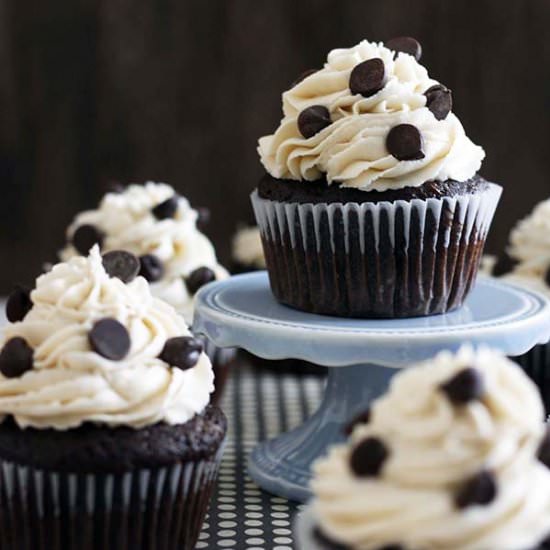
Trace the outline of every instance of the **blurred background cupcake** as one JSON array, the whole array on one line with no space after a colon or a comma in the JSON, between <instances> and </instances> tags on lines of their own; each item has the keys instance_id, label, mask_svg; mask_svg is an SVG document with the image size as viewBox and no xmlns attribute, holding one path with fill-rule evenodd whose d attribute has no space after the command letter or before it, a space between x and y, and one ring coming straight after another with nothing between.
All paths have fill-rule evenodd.
<instances>
[{"instance_id":1,"label":"blurred background cupcake","mask_svg":"<svg viewBox=\"0 0 550 550\"><path fill-rule=\"evenodd\" d=\"M402 371L395 376L387 394L375 401L372 407L353 428L347 444L336 446L315 465L312 486L314 498L306 514L297 524L298 550L368 550L372 549L441 550L541 550L550 532L550 437L544 426L544 410L535 386L514 363L497 352L486 349L475 352L465 347L455 355L445 352L422 364Z\"/></svg>"},{"instance_id":2,"label":"blurred background cupcake","mask_svg":"<svg viewBox=\"0 0 550 550\"><path fill-rule=\"evenodd\" d=\"M152 296L147 280L136 276L140 267L137 258L125 251L112 252L102 258L96 245L88 257L75 256L37 279L35 288L23 298L22 290L8 301L8 314L12 321L0 342L0 479L2 506L0 517L0 545L3 550L26 548L112 550L124 548L191 550L195 546L219 466L226 430L226 420L221 410L208 404L214 381L211 362L180 316L170 305Z\"/></svg>"},{"instance_id":3,"label":"blurred background cupcake","mask_svg":"<svg viewBox=\"0 0 550 550\"><path fill-rule=\"evenodd\" d=\"M499 256L486 256L483 261L483 269L487 273L541 293L550 299L550 198L539 203L528 216L518 222L510 233L508 245ZM515 359L520 363L527 373L537 384L541 392L547 414L550 414L550 343L537 346L525 354Z\"/></svg>"},{"instance_id":4,"label":"blurred background cupcake","mask_svg":"<svg viewBox=\"0 0 550 550\"><path fill-rule=\"evenodd\" d=\"M453 111L452 93L446 86L431 78L419 61L422 51L420 44L408 36L381 43L364 40L352 48L331 50L321 70L306 72L283 96L283 119L274 133L260 138L258 150L266 173L251 197L263 242L272 290L278 301L309 312L348 317L409 317L444 313L460 306L474 283L488 230L501 194L501 187L488 182L477 173L486 153L466 136L463 126Z\"/></svg>"},{"instance_id":5,"label":"blurred background cupcake","mask_svg":"<svg viewBox=\"0 0 550 550\"><path fill-rule=\"evenodd\" d=\"M200 220L200 211L193 209L186 198L177 194L171 186L163 183L148 182L142 185L132 184L106 193L97 209L80 212L67 229L67 244L58 254L63 261L78 255L87 255L93 245L98 244L102 252L117 250L126 250L136 255L140 263L140 274L150 283L152 293L167 302L183 315L188 325L192 326L195 294L204 284L226 278L229 274L218 262L213 244L196 226ZM228 373L229 363L234 357L234 350L218 348L204 338L203 340L208 354L212 360L217 381L214 402L220 397Z\"/></svg>"}]
</instances>

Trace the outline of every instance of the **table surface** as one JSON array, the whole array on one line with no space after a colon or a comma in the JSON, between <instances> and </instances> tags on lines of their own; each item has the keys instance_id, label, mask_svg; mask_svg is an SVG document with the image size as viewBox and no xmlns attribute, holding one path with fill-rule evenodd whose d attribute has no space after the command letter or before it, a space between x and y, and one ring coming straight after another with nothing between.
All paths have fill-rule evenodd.
<instances>
[{"instance_id":1,"label":"table surface","mask_svg":"<svg viewBox=\"0 0 550 550\"><path fill-rule=\"evenodd\" d=\"M265 493L256 486L249 477L246 470L247 457L258 441L273 437L300 424L317 408L323 394L324 378L320 376L299 376L288 374L279 374L267 369L251 368L244 360L237 362L227 385L222 404L230 424L228 442L210 509L196 548L212 550L232 548L239 550L294 550L292 530L294 516L302 505Z\"/></svg>"}]
</instances>

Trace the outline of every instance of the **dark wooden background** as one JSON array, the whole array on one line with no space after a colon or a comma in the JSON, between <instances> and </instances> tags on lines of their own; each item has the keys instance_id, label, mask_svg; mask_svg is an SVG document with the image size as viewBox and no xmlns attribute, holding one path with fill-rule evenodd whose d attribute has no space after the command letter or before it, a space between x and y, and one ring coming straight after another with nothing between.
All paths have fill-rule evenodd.
<instances>
[{"instance_id":1,"label":"dark wooden background","mask_svg":"<svg viewBox=\"0 0 550 550\"><path fill-rule=\"evenodd\" d=\"M416 37L424 44L424 61L432 74L454 90L455 108L471 138L485 147L488 156L482 171L486 177L505 185L505 192L489 243L490 250L502 248L511 224L530 209L535 202L550 195L550 73L550 0L314 0L54 0L0 0L0 293L8 290L14 281L29 280L44 260L53 258L63 241L64 229L76 211L96 205L109 180L140 181L147 179L168 181L197 205L208 205L214 215L209 231L224 261L228 258L230 236L239 221L251 218L248 195L262 171L256 152L256 138L273 130L281 118L280 94L303 69L320 67L329 49L353 45L363 38L382 40L405 33Z\"/></svg>"}]
</instances>

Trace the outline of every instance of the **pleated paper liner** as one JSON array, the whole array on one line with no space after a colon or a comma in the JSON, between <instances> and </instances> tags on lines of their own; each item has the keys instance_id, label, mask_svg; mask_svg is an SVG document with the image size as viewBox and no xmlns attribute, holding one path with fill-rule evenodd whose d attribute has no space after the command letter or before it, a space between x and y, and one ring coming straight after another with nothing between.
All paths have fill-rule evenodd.
<instances>
[{"instance_id":1,"label":"pleated paper liner","mask_svg":"<svg viewBox=\"0 0 550 550\"><path fill-rule=\"evenodd\" d=\"M483 191L448 198L359 204L355 203L305 204L280 202L260 198L256 190L251 197L257 221L260 228L272 291L280 302L308 312L348 317L388 318L422 316L447 312L460 306L474 283L487 234L502 191L500 186L490 184Z\"/></svg>"},{"instance_id":2,"label":"pleated paper liner","mask_svg":"<svg viewBox=\"0 0 550 550\"><path fill-rule=\"evenodd\" d=\"M177 464L159 469L141 469L120 474L82 474L47 471L0 460L0 549L8 550L192 550L195 546L205 516L223 452L223 444L216 454L209 459Z\"/></svg>"}]
</instances>

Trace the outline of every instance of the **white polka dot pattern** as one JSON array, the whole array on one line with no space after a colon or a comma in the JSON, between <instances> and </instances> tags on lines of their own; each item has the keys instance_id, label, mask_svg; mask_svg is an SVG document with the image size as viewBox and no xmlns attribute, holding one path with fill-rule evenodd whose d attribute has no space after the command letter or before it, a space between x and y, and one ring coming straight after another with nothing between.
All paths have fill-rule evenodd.
<instances>
[{"instance_id":1,"label":"white polka dot pattern","mask_svg":"<svg viewBox=\"0 0 550 550\"><path fill-rule=\"evenodd\" d=\"M258 441L273 437L302 423L319 405L323 393L324 377L315 376L279 375L268 370L241 368L240 364L234 370L226 388L222 407L230 422L227 445L212 503L200 536L196 549L219 550L227 549L244 550L294 550L291 527L293 518L300 505L262 491L249 477L246 469L248 456Z\"/></svg>"}]
</instances>

